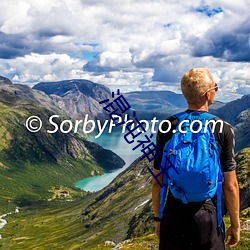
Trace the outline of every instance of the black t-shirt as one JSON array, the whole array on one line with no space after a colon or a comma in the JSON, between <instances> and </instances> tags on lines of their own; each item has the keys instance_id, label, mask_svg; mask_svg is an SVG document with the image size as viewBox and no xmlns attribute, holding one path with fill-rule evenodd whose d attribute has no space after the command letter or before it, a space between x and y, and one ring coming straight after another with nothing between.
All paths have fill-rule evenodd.
<instances>
[{"instance_id":1,"label":"black t-shirt","mask_svg":"<svg viewBox=\"0 0 250 250\"><path fill-rule=\"evenodd\" d=\"M214 134L217 144L220 149L220 155L221 167L223 172L231 171L236 169L236 164L234 156L234 149L235 143L234 132L232 126L226 122L218 118L214 118L215 121L221 120L223 125L219 122L217 122L215 127ZM160 169L158 162L160 165L162 158L163 150L166 143L166 142L172 138L173 133L172 131L177 128L176 127L179 121L177 117L173 116L170 117L166 119L172 123L171 129L168 133L163 133L158 130L156 141L156 146L162 145L159 148L159 150L162 154L156 158L155 157L154 164L154 168L156 169ZM163 123L162 126L162 131L167 131L169 124L167 123ZM188 114L194 110L187 110ZM204 111L200 111L201 113ZM221 125L222 129L221 131Z\"/></svg>"}]
</instances>

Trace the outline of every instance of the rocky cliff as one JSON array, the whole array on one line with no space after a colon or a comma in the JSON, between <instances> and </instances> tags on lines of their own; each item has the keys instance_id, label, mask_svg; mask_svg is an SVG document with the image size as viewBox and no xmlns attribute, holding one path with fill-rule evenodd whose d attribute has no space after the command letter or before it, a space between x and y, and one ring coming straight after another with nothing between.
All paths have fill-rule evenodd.
<instances>
[{"instance_id":1,"label":"rocky cliff","mask_svg":"<svg viewBox=\"0 0 250 250\"><path fill-rule=\"evenodd\" d=\"M74 119L79 119L83 118L87 113L90 118L103 120L106 116L106 114L103 110L99 102L100 101L110 98L111 94L109 89L103 85L94 83L87 80L74 79L72 80L68 80L56 82L45 82L39 83L32 88L34 89L42 91L51 97L56 104L60 108L66 112L68 116Z\"/></svg>"},{"instance_id":2,"label":"rocky cliff","mask_svg":"<svg viewBox=\"0 0 250 250\"><path fill-rule=\"evenodd\" d=\"M239 118L240 113L250 108L250 93L249 95L245 95L241 98L230 102L213 112L221 118L228 122L232 125L234 126L237 125L238 121L238 116Z\"/></svg>"},{"instance_id":3,"label":"rocky cliff","mask_svg":"<svg viewBox=\"0 0 250 250\"><path fill-rule=\"evenodd\" d=\"M122 167L125 163L120 157L110 151L105 149L94 143L85 141L81 136L70 133L64 133L59 130L52 134L46 131L55 129L48 120L50 116L56 114L61 117L54 121L59 127L63 119L69 118L65 112L59 109L51 98L43 92L32 89L26 85L10 84L6 84L2 83L0 87L0 178L1 186L5 191L0 200L0 210L6 201L6 197L13 202L24 194L29 193L33 200L49 197L48 190L55 185L62 185L70 187L74 187L74 183L86 177L91 176L91 172L100 173ZM35 133L28 131L26 127L26 120L31 116L39 116L43 124L41 130ZM38 124L34 123L33 126Z\"/></svg>"}]
</instances>

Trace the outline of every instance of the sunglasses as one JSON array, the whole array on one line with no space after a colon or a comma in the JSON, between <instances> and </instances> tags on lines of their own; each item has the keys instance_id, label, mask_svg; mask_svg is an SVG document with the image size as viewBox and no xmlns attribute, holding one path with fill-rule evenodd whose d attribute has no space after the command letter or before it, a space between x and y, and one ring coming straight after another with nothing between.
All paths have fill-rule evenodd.
<instances>
[{"instance_id":1,"label":"sunglasses","mask_svg":"<svg viewBox=\"0 0 250 250\"><path fill-rule=\"evenodd\" d=\"M209 91L215 89L216 93L218 91L218 87L219 88L217 83L215 83L215 86L206 90L206 92L202 95L204 95Z\"/></svg>"}]
</instances>

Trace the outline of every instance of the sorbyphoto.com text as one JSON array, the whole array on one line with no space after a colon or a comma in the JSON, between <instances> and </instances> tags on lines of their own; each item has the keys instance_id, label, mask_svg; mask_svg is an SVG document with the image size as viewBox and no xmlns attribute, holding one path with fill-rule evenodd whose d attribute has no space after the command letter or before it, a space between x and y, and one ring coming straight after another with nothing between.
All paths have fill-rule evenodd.
<instances>
[{"instance_id":1,"label":"sorbyphoto.com text","mask_svg":"<svg viewBox=\"0 0 250 250\"><path fill-rule=\"evenodd\" d=\"M44 122L49 123L51 128L47 129L47 133L53 134L59 131L62 133L81 133L85 134L96 133L94 137L98 138L104 133L112 133L114 127L116 127L117 122L124 122L121 127L121 133L125 133L128 125L133 129L135 125L131 119L128 119L129 115L125 114L124 119L120 116L113 115L115 119L106 120L104 121L88 119L90 115L86 114L83 119L76 120L72 121L68 119L62 121L58 124L59 115L53 115L49 117L47 121L43 121L37 116L30 116L26 121L25 125L27 129L31 132L35 133L41 130L43 126ZM177 128L172 131L175 133L178 131L182 133L186 133L185 126L190 126L191 132L195 133L199 133L204 125L205 126L204 131L206 132L209 125L213 133L218 122L220 125L219 133L222 133L223 128L223 124L222 120L210 120L205 122L205 125L199 120L194 120L189 125L187 120L183 120L183 121L179 123ZM143 126L146 131L150 130L151 134L157 133L158 128L161 133L168 133L171 129L172 125L169 120L159 120L155 117L150 120L138 120ZM140 131L140 128L137 129Z\"/></svg>"}]
</instances>

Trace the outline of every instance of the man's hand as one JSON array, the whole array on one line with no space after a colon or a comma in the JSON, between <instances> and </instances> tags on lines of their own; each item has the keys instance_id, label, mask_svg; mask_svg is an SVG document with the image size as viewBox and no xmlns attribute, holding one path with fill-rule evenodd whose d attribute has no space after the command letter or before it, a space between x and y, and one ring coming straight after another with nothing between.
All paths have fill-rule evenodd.
<instances>
[{"instance_id":1,"label":"man's hand","mask_svg":"<svg viewBox=\"0 0 250 250\"><path fill-rule=\"evenodd\" d=\"M155 222L155 232L158 238L160 239L160 221L156 221L158 222Z\"/></svg>"},{"instance_id":2,"label":"man's hand","mask_svg":"<svg viewBox=\"0 0 250 250\"><path fill-rule=\"evenodd\" d=\"M226 245L227 249L228 248L236 246L239 241L240 237L240 221L239 217L240 211L239 192L239 188L236 176L236 172L235 170L227 172L224 172L224 182L223 184L224 198L229 215L230 216L231 226L227 229L226 234L226 240L228 240L228 242Z\"/></svg>"},{"instance_id":3,"label":"man's hand","mask_svg":"<svg viewBox=\"0 0 250 250\"><path fill-rule=\"evenodd\" d=\"M228 242L226 244L226 248L230 248L236 246L238 243L240 239L240 228L233 228L231 225L226 231L226 242L228 239Z\"/></svg>"}]
</instances>

